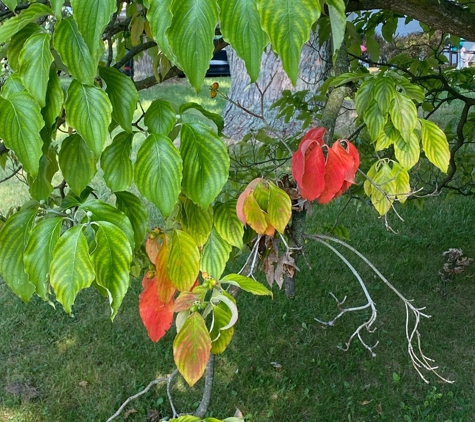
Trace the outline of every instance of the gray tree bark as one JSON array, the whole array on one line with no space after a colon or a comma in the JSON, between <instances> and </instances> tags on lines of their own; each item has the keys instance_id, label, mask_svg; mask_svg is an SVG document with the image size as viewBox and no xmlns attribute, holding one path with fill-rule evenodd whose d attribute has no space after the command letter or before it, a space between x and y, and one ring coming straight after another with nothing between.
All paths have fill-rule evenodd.
<instances>
[{"instance_id":1,"label":"gray tree bark","mask_svg":"<svg viewBox=\"0 0 475 422\"><path fill-rule=\"evenodd\" d=\"M261 74L256 84L250 84L250 79L246 72L244 63L231 48L227 46L228 58L232 77L230 90L228 95L231 100L238 105L228 102L224 111L225 127L224 134L234 140L239 140L251 131L256 131L266 126L266 123L286 137L294 134L301 130L302 122L294 119L286 124L283 118L277 119L278 109L270 109L271 105L280 98L284 90L289 90L293 92L307 90L311 93L316 91L328 74L331 64L331 53L327 44L320 49L316 34L312 34L311 39L303 46L300 62L300 72L296 86L294 87L282 68L281 60L268 48L263 54L261 62ZM255 116L263 116L265 121ZM249 110L253 115L245 111Z\"/></svg>"}]
</instances>

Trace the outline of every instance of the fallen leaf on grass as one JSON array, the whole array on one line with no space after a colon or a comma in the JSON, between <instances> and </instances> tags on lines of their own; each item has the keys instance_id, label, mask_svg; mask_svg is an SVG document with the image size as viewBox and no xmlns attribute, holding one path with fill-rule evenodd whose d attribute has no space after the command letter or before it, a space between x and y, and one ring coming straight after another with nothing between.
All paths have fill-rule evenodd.
<instances>
[{"instance_id":1,"label":"fallen leaf on grass","mask_svg":"<svg viewBox=\"0 0 475 422\"><path fill-rule=\"evenodd\" d=\"M381 403L376 406L376 411L381 415L383 415L383 412Z\"/></svg>"},{"instance_id":2,"label":"fallen leaf on grass","mask_svg":"<svg viewBox=\"0 0 475 422\"><path fill-rule=\"evenodd\" d=\"M39 396L39 392L37 388L34 387L27 383L15 382L6 385L4 390L9 393L18 396L20 396L23 400L28 401Z\"/></svg>"},{"instance_id":3,"label":"fallen leaf on grass","mask_svg":"<svg viewBox=\"0 0 475 422\"><path fill-rule=\"evenodd\" d=\"M363 406L371 403L373 401L371 400L365 400L359 403L361 404L359 405L363 405Z\"/></svg>"},{"instance_id":4,"label":"fallen leaf on grass","mask_svg":"<svg viewBox=\"0 0 475 422\"><path fill-rule=\"evenodd\" d=\"M79 384L81 387L85 387L88 386L89 383L88 382L84 380L84 381L79 382Z\"/></svg>"},{"instance_id":5,"label":"fallen leaf on grass","mask_svg":"<svg viewBox=\"0 0 475 422\"><path fill-rule=\"evenodd\" d=\"M156 410L152 409L148 411L147 414L146 418L151 422L158 422L160 419L160 413Z\"/></svg>"}]
</instances>

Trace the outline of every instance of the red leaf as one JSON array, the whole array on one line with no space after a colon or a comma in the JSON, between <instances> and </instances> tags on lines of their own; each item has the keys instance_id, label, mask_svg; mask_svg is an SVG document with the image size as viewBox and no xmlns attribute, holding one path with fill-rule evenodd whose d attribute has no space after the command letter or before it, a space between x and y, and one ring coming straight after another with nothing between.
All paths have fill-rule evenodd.
<instances>
[{"instance_id":1,"label":"red leaf","mask_svg":"<svg viewBox=\"0 0 475 422\"><path fill-rule=\"evenodd\" d=\"M301 142L301 144L308 139L315 140L321 146L325 145L324 144L324 135L326 131L326 129L322 127L318 127L310 130L306 133Z\"/></svg>"},{"instance_id":2,"label":"red leaf","mask_svg":"<svg viewBox=\"0 0 475 422\"><path fill-rule=\"evenodd\" d=\"M158 253L156 261L156 268L157 290L158 297L161 302L165 304L169 303L172 299L176 291L176 288L172 282L168 273L167 269L170 253L170 249L168 245L169 238L166 234L163 239L162 245Z\"/></svg>"},{"instance_id":3,"label":"red leaf","mask_svg":"<svg viewBox=\"0 0 475 422\"><path fill-rule=\"evenodd\" d=\"M345 179L340 190L335 194L335 198L343 194L351 185L355 183L354 179L360 163L359 155L358 151L355 146L348 141L345 141L347 145L347 149L343 148L339 141L336 141L332 147L339 156L343 163L345 167Z\"/></svg>"},{"instance_id":4,"label":"red leaf","mask_svg":"<svg viewBox=\"0 0 475 422\"><path fill-rule=\"evenodd\" d=\"M325 159L322 150L320 140L307 139L302 141L299 146L299 150L292 156L292 175L298 186L303 198L311 201L315 199L321 194L324 189Z\"/></svg>"},{"instance_id":5,"label":"red leaf","mask_svg":"<svg viewBox=\"0 0 475 422\"><path fill-rule=\"evenodd\" d=\"M174 304L172 300L167 304L162 303L158 297L157 292L157 282L155 278L151 279L144 277L142 283L144 287L144 291L139 295L139 311L143 323L147 329L149 337L152 341L156 342L162 338L171 326L173 321L173 308Z\"/></svg>"},{"instance_id":6,"label":"red leaf","mask_svg":"<svg viewBox=\"0 0 475 422\"><path fill-rule=\"evenodd\" d=\"M325 167L325 187L318 199L319 204L325 204L332 200L342 187L343 183L345 179L345 168L341 160L334 150L328 147L327 157Z\"/></svg>"}]
</instances>

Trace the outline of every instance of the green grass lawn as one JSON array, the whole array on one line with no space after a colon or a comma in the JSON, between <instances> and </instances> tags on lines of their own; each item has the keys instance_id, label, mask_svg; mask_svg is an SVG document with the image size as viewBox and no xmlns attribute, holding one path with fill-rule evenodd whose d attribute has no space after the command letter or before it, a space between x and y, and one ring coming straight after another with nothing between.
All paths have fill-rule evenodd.
<instances>
[{"instance_id":1,"label":"green grass lawn","mask_svg":"<svg viewBox=\"0 0 475 422\"><path fill-rule=\"evenodd\" d=\"M336 347L345 342L367 313L347 315L334 327L322 327L314 318L331 319L338 313L330 292L341 298L346 295L349 306L365 303L356 280L339 260L320 245L310 243L306 245L307 260L313 265L311 270L301 261L296 299L287 299L284 293L274 288L274 299L251 296L242 292L238 299L240 314L235 337L226 353L217 359L215 390L209 413L217 417L231 416L238 407L250 421L473 421L475 413L475 336L474 329L475 263L449 284L444 297L438 273L445 261L442 252L452 247L461 247L468 257L475 257L474 224L475 202L469 198L456 198L446 203L442 198L432 198L421 212L412 205L401 208L404 224L393 217L390 222L397 235L387 231L373 209L350 205L342 218L350 231L350 243L368 256L399 290L419 306L425 306L432 319L423 321L420 328L425 354L435 359L441 374L456 382L448 385L429 375L430 385L421 381L408 358L404 332L404 308L399 299L355 259L351 260L365 279L378 308L377 331L364 336L369 343L380 342L375 359L356 340L346 353ZM74 308L75 318L68 317L58 304L56 309L36 298L26 306L4 285L0 285L0 421L33 422L106 421L125 399L141 390L153 379L173 371L171 344L174 333L169 333L157 345L150 341L140 321L137 307L140 283L135 279L115 321L110 323L108 305L95 291L87 290L80 293ZM130 404L127 421L145 421L148 410L157 409L163 416L171 415L164 388L157 387ZM192 410L201 396L201 383L190 390L179 377L176 383L176 406L183 412ZM342 205L341 202L318 208L308 222L308 232L318 232L323 225L333 222Z\"/></svg>"}]
</instances>

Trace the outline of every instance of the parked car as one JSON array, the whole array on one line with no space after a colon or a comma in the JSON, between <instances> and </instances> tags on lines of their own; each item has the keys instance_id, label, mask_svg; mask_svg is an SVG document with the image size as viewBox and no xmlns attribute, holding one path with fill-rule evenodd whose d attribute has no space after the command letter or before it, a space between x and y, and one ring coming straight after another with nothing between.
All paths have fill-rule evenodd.
<instances>
[{"instance_id":1,"label":"parked car","mask_svg":"<svg viewBox=\"0 0 475 422\"><path fill-rule=\"evenodd\" d=\"M212 59L210 62L210 66L206 74L207 77L230 76L230 71L229 64L226 51L225 50L221 50L214 54Z\"/></svg>"}]
</instances>

